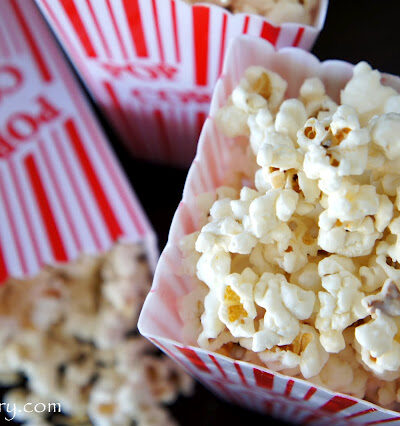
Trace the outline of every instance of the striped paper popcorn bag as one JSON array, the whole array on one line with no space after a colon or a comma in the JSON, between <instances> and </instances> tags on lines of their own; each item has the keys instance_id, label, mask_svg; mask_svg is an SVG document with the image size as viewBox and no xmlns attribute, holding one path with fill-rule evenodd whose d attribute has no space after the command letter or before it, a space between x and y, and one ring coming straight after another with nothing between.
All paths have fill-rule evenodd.
<instances>
[{"instance_id":1,"label":"striped paper popcorn bag","mask_svg":"<svg viewBox=\"0 0 400 426\"><path fill-rule=\"evenodd\" d=\"M181 166L188 166L193 159L200 130L208 113L212 90L221 70L225 49L231 39L243 33L269 40L278 48L285 46L298 46L305 49L311 48L323 25L329 0L319 0L312 26L293 23L274 25L259 15L233 14L220 7L204 4L191 6L181 0L36 0L96 101L134 155L151 160Z\"/></svg>"},{"instance_id":2,"label":"striped paper popcorn bag","mask_svg":"<svg viewBox=\"0 0 400 426\"><path fill-rule=\"evenodd\" d=\"M139 331L149 339L212 391L229 401L295 423L319 425L326 424L338 425L400 423L400 414L345 394L334 392L307 381L275 372L250 361L235 360L222 354L198 347L196 342L200 327L197 304L199 300L192 291L201 291L195 278L186 274L191 267L184 260L181 245L184 236L199 230L204 223L208 207L202 212L201 206L206 200L202 194L213 192L221 185L231 167L238 167L233 141L222 134L215 121L217 111L223 106L249 66L260 65L278 73L288 82L287 96L297 96L299 88L305 78L318 76L324 83L329 95L338 100L340 91L353 74L353 65L340 61L327 61L322 63L311 54L296 48L287 48L277 51L268 42L244 36L235 40L228 52L222 78L218 81L213 96L210 115L206 121L200 137L197 154L188 174L183 196L172 223L168 243L160 258L156 271L152 289L146 300L139 321ZM386 84L400 90L400 80L396 77L385 75ZM186 315L182 315L183 303L187 303ZM225 268L215 260L215 271L219 271L218 267ZM248 359L256 359L248 353ZM203 321L211 321L209 317ZM182 298L190 294L189 298Z\"/></svg>"},{"instance_id":3,"label":"striped paper popcorn bag","mask_svg":"<svg viewBox=\"0 0 400 426\"><path fill-rule=\"evenodd\" d=\"M33 2L22 0L2 0L0 6L0 282L6 281L8 277L18 278L35 275L45 265L72 261L83 253L94 254L106 252L115 242L142 243L147 247L148 256L154 265L156 257L155 236L143 212L86 101L83 97L46 24Z\"/></svg>"}]
</instances>

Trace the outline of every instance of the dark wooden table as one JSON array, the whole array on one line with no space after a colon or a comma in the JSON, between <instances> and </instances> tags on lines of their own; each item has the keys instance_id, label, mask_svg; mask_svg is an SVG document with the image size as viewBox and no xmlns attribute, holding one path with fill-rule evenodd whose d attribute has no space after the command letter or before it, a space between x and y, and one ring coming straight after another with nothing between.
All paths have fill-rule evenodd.
<instances>
[{"instance_id":1,"label":"dark wooden table","mask_svg":"<svg viewBox=\"0 0 400 426\"><path fill-rule=\"evenodd\" d=\"M341 59L356 63L361 60L366 60L374 67L386 72L400 75L400 57L397 50L400 37L400 0L331 0L325 26L313 50L320 59ZM158 235L161 250L166 242L170 223L175 210L180 200L187 171L148 163L134 159L115 143L116 151ZM254 424L286 424L277 419L257 414L223 402L198 384L192 398L180 398L171 408L173 414L181 425L200 426L227 425L232 426ZM104 120L101 120L111 140L117 142L117 138L109 128ZM6 422L0 418L0 424L11 424Z\"/></svg>"}]
</instances>

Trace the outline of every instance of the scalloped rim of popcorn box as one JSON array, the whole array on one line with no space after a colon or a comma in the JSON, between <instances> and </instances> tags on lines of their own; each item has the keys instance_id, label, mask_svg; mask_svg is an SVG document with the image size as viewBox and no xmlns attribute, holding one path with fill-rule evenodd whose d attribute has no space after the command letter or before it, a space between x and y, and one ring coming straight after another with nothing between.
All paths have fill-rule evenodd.
<instances>
[{"instance_id":1,"label":"scalloped rim of popcorn box","mask_svg":"<svg viewBox=\"0 0 400 426\"><path fill-rule=\"evenodd\" d=\"M246 36L242 36L231 43L225 61L223 72L215 88L211 105L210 115L206 121L201 134L195 159L189 171L183 193L183 197L172 221L167 244L160 258L156 271L152 288L145 302L139 320L138 327L141 334L158 344L158 340L180 347L188 348L202 354L211 355L227 362L254 368L285 380L291 380L295 383L301 383L326 393L327 398L337 396L362 404L366 410L396 416L393 420L399 419L399 413L391 410L385 409L367 401L338 392L332 391L324 387L315 385L306 380L291 377L248 362L240 361L195 346L182 343L183 338L179 329L183 325L176 310L178 298L187 293L193 279L172 271L179 265L180 254L178 244L182 237L198 229L196 222L199 218L195 203L197 195L215 189L226 171L230 153L223 157L223 150L219 145L224 137L218 134L213 118L238 82L246 68L251 65L262 65L282 74L290 82L286 97L295 96L302 81L309 76L318 76L325 82L327 91L331 96L338 95L339 91L352 76L353 65L347 62L338 60L319 61L314 55L296 48L289 47L277 51L269 42ZM389 74L383 74L382 81L400 91L400 78ZM163 325L156 319L163 318ZM168 306L174 308L168 313Z\"/></svg>"},{"instance_id":2,"label":"scalloped rim of popcorn box","mask_svg":"<svg viewBox=\"0 0 400 426\"><path fill-rule=\"evenodd\" d=\"M329 0L319 0L312 25L293 23L274 24L262 15L241 13L235 14L220 6L208 3L189 4L182 0L130 0L114 2L107 0L103 2L76 0L66 3L59 0L35 0L82 79L83 83L133 154L154 161L170 163L181 166L189 166L194 156L198 134L208 111L211 91L221 71L225 51L229 40L242 33L268 39L279 47L291 45L310 50L325 22ZM142 123L138 128L131 124L131 116ZM140 19L134 26L134 18ZM113 50L110 43L116 43ZM147 85L152 82L151 91Z\"/></svg>"}]
</instances>

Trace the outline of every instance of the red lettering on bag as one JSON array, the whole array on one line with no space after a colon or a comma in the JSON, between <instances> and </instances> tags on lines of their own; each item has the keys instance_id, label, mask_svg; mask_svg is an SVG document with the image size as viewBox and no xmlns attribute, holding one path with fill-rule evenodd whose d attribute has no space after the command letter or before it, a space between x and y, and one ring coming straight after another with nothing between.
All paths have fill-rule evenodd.
<instances>
[{"instance_id":1,"label":"red lettering on bag","mask_svg":"<svg viewBox=\"0 0 400 426\"><path fill-rule=\"evenodd\" d=\"M175 77L178 71L176 67L170 65L164 64L133 64L133 63L121 65L108 63L102 63L101 65L104 70L111 74L112 77L117 78L122 78L126 75L145 81L153 81L163 79L170 80L174 80Z\"/></svg>"},{"instance_id":2,"label":"red lettering on bag","mask_svg":"<svg viewBox=\"0 0 400 426\"><path fill-rule=\"evenodd\" d=\"M17 144L31 140L38 132L41 126L48 124L60 116L61 112L43 96L38 96L35 100L35 108L31 111L22 111L13 113L5 122L3 132L0 131L0 157L4 157L8 155L15 149Z\"/></svg>"},{"instance_id":3,"label":"red lettering on bag","mask_svg":"<svg viewBox=\"0 0 400 426\"><path fill-rule=\"evenodd\" d=\"M9 65L0 66L0 102L8 95L12 94L16 92L20 89L23 84L23 75L17 67Z\"/></svg>"}]
</instances>

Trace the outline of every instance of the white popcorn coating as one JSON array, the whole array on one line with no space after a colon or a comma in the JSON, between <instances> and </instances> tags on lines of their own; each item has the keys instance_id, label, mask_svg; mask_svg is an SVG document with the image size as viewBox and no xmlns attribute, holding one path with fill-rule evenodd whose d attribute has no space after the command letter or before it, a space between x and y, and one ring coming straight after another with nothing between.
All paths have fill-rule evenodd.
<instances>
[{"instance_id":1,"label":"white popcorn coating","mask_svg":"<svg viewBox=\"0 0 400 426\"><path fill-rule=\"evenodd\" d=\"M359 279L352 273L354 269L353 265L349 266L348 260L336 255L333 255L326 258L319 263L318 268L321 277L322 287L327 291L322 291L318 293L320 304L320 309L317 315L315 325L320 332L320 336L321 344L327 352L333 353L337 353L345 348L345 341L343 335L343 331L349 326L358 320L363 318L369 314L360 302L365 295L360 291L361 283Z\"/></svg>"},{"instance_id":2,"label":"white popcorn coating","mask_svg":"<svg viewBox=\"0 0 400 426\"><path fill-rule=\"evenodd\" d=\"M318 0L306 0L302 1L294 0L207 0L200 3L208 3L227 8L234 13L250 13L264 16L266 18L276 24L280 24L286 22L296 22L301 24L312 25L316 8L318 4ZM199 3L199 0L184 0L188 3L193 4Z\"/></svg>"},{"instance_id":3,"label":"white popcorn coating","mask_svg":"<svg viewBox=\"0 0 400 426\"><path fill-rule=\"evenodd\" d=\"M192 319L200 346L234 358L265 365L284 374L309 379L316 384L400 410L400 396L396 402L400 379L400 239L400 150L398 146L400 95L381 83L381 75L363 62L355 67L353 76L341 93L341 104L337 104L329 97L321 80L312 77L303 82L298 99L283 99L287 84L277 75L260 67L249 69L216 119L227 136L238 125L236 112L230 113L232 107L246 115L236 141L242 148L246 143L250 173L232 183L234 190L226 196L217 196L204 223L186 246L184 256L197 261L196 278L208 292L196 309L197 321ZM237 164L240 174L247 170L244 164Z\"/></svg>"},{"instance_id":4,"label":"white popcorn coating","mask_svg":"<svg viewBox=\"0 0 400 426\"><path fill-rule=\"evenodd\" d=\"M46 268L35 277L27 280L10 280L0 287L0 322L12 324L11 333L3 335L0 344L0 380L2 384L19 385L18 377L22 374L27 378L26 389L16 388L6 394L5 399L21 408L26 402L59 403L63 414L56 414L59 418L53 420L58 424L89 423L99 425L131 424L133 420L140 425L151 424L151 419L164 419L172 424L166 411L159 404L173 402L179 391L188 392L191 382L176 366L164 357L159 357L152 345L141 337L128 337L136 332L137 317L150 286L151 276L142 246L117 244L108 252L99 257L81 256L77 261ZM33 425L46 425L50 409L41 413L27 413L20 410L18 419Z\"/></svg>"}]
</instances>

